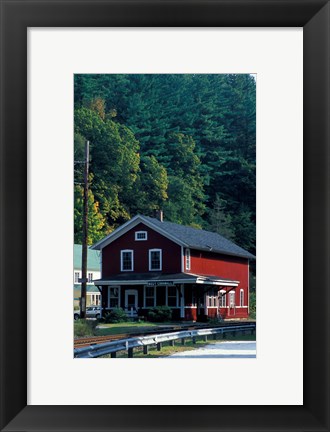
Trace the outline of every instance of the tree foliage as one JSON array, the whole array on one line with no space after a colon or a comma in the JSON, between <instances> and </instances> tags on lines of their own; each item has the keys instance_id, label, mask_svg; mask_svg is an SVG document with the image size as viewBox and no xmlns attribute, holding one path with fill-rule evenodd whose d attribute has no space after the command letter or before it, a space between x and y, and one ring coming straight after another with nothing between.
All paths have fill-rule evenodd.
<instances>
[{"instance_id":1,"label":"tree foliage","mask_svg":"<svg viewBox=\"0 0 330 432\"><path fill-rule=\"evenodd\" d=\"M93 75L75 75L75 161L83 157L83 141L90 140L91 158L91 193L103 222L101 233L109 232L126 220L138 213L152 215L155 210L163 208L166 220L217 231L253 253L255 252L256 188L256 80L248 74L191 74L179 75L115 74ZM95 232L89 232L93 243L98 236ZM79 168L75 166L76 172L75 181L79 178Z\"/></svg>"}]
</instances>

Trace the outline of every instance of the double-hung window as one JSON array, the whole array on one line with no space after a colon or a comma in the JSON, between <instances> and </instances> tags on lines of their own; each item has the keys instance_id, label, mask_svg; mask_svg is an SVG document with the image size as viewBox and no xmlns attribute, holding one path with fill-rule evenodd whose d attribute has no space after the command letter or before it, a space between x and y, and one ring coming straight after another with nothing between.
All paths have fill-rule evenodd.
<instances>
[{"instance_id":1,"label":"double-hung window","mask_svg":"<svg viewBox=\"0 0 330 432\"><path fill-rule=\"evenodd\" d=\"M149 252L149 271L158 271L162 270L162 250L160 249L150 249Z\"/></svg>"},{"instance_id":2,"label":"double-hung window","mask_svg":"<svg viewBox=\"0 0 330 432\"><path fill-rule=\"evenodd\" d=\"M120 297L120 287L108 287L108 302L109 308L117 308L119 307Z\"/></svg>"},{"instance_id":3,"label":"double-hung window","mask_svg":"<svg viewBox=\"0 0 330 432\"><path fill-rule=\"evenodd\" d=\"M121 250L121 271L133 271L134 268L133 263L133 250Z\"/></svg>"},{"instance_id":4,"label":"double-hung window","mask_svg":"<svg viewBox=\"0 0 330 432\"><path fill-rule=\"evenodd\" d=\"M190 249L186 249L185 252L186 269L186 270L190 270L191 268L191 264Z\"/></svg>"},{"instance_id":5,"label":"double-hung window","mask_svg":"<svg viewBox=\"0 0 330 432\"><path fill-rule=\"evenodd\" d=\"M244 306L244 291L242 288L240 291L240 305L241 307Z\"/></svg>"},{"instance_id":6,"label":"double-hung window","mask_svg":"<svg viewBox=\"0 0 330 432\"><path fill-rule=\"evenodd\" d=\"M152 307L156 306L155 287L153 286L145 286L145 307Z\"/></svg>"},{"instance_id":7,"label":"double-hung window","mask_svg":"<svg viewBox=\"0 0 330 432\"><path fill-rule=\"evenodd\" d=\"M219 301L219 306L224 308L225 306L226 308L226 292L225 290L221 290L220 292Z\"/></svg>"},{"instance_id":8,"label":"double-hung window","mask_svg":"<svg viewBox=\"0 0 330 432\"><path fill-rule=\"evenodd\" d=\"M230 303L229 306L231 307L235 307L235 293L236 292L232 291L228 294L230 294L229 303Z\"/></svg>"},{"instance_id":9,"label":"double-hung window","mask_svg":"<svg viewBox=\"0 0 330 432\"><path fill-rule=\"evenodd\" d=\"M79 278L80 274L79 272L74 272L74 282L77 283L79 282Z\"/></svg>"},{"instance_id":10,"label":"double-hung window","mask_svg":"<svg viewBox=\"0 0 330 432\"><path fill-rule=\"evenodd\" d=\"M216 307L217 305L217 290L214 288L212 288L209 292L208 296L209 298L209 302L208 306L211 307Z\"/></svg>"},{"instance_id":11,"label":"double-hung window","mask_svg":"<svg viewBox=\"0 0 330 432\"><path fill-rule=\"evenodd\" d=\"M88 273L88 282L92 282L93 278L93 273Z\"/></svg>"},{"instance_id":12,"label":"double-hung window","mask_svg":"<svg viewBox=\"0 0 330 432\"><path fill-rule=\"evenodd\" d=\"M167 306L173 307L177 307L178 305L178 296L177 287L175 286L167 286Z\"/></svg>"}]
</instances>

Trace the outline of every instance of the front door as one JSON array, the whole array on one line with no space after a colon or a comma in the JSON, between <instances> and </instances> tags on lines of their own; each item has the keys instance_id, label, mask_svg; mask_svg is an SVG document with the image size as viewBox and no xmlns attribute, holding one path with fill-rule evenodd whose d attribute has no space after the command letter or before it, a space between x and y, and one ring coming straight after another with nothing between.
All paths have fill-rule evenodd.
<instances>
[{"instance_id":1,"label":"front door","mask_svg":"<svg viewBox=\"0 0 330 432\"><path fill-rule=\"evenodd\" d=\"M132 316L137 314L138 306L138 291L136 290L131 289L125 291L125 309L128 314L128 315L132 315Z\"/></svg>"}]
</instances>

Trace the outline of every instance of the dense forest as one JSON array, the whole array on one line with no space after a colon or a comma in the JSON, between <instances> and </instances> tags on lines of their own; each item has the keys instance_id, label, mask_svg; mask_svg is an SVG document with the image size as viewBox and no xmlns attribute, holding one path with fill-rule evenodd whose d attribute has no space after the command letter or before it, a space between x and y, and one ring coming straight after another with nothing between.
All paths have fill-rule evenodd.
<instances>
[{"instance_id":1,"label":"dense forest","mask_svg":"<svg viewBox=\"0 0 330 432\"><path fill-rule=\"evenodd\" d=\"M78 74L74 79L75 116L74 121L75 198L74 217L75 243L81 243L83 198L82 173L85 140L90 140L89 243L92 244L138 213L153 216L156 210L163 209L166 220L218 232L251 252L255 254L256 226L256 84L253 76L246 74L212 74L199 75L191 74L87 75Z\"/></svg>"}]
</instances>

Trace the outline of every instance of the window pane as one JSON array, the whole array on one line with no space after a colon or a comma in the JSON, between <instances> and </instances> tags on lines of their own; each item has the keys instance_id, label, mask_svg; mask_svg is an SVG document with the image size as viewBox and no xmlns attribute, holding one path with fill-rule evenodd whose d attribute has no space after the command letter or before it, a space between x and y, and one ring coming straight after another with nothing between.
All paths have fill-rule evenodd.
<instances>
[{"instance_id":1,"label":"window pane","mask_svg":"<svg viewBox=\"0 0 330 432\"><path fill-rule=\"evenodd\" d=\"M170 306L175 307L176 305L176 297L168 297L168 306Z\"/></svg>"},{"instance_id":2,"label":"window pane","mask_svg":"<svg viewBox=\"0 0 330 432\"><path fill-rule=\"evenodd\" d=\"M147 233L145 232L136 232L136 239L141 240L145 240L147 237Z\"/></svg>"},{"instance_id":3,"label":"window pane","mask_svg":"<svg viewBox=\"0 0 330 432\"><path fill-rule=\"evenodd\" d=\"M118 306L118 298L110 298L110 307L113 308L117 308Z\"/></svg>"},{"instance_id":4,"label":"window pane","mask_svg":"<svg viewBox=\"0 0 330 432\"><path fill-rule=\"evenodd\" d=\"M110 288L110 296L113 297L117 297L117 299L119 295L119 291L118 288L114 287Z\"/></svg>"},{"instance_id":5,"label":"window pane","mask_svg":"<svg viewBox=\"0 0 330 432\"><path fill-rule=\"evenodd\" d=\"M160 270L160 251L151 251L150 254L150 266L151 270Z\"/></svg>"},{"instance_id":6,"label":"window pane","mask_svg":"<svg viewBox=\"0 0 330 432\"><path fill-rule=\"evenodd\" d=\"M189 270L190 270L190 250L188 249L186 249L186 269Z\"/></svg>"},{"instance_id":7,"label":"window pane","mask_svg":"<svg viewBox=\"0 0 330 432\"><path fill-rule=\"evenodd\" d=\"M146 302L144 303L146 303L146 307L153 307L154 305L154 298L148 297L150 298L146 298Z\"/></svg>"},{"instance_id":8,"label":"window pane","mask_svg":"<svg viewBox=\"0 0 330 432\"><path fill-rule=\"evenodd\" d=\"M125 270L132 270L132 252L122 252L122 269Z\"/></svg>"},{"instance_id":9,"label":"window pane","mask_svg":"<svg viewBox=\"0 0 330 432\"><path fill-rule=\"evenodd\" d=\"M222 293L221 291L220 296L221 294L220 299L220 305L221 307L225 307L226 305L226 295L223 291Z\"/></svg>"},{"instance_id":10,"label":"window pane","mask_svg":"<svg viewBox=\"0 0 330 432\"><path fill-rule=\"evenodd\" d=\"M146 297L153 297L154 295L154 287L146 287Z\"/></svg>"}]
</instances>

